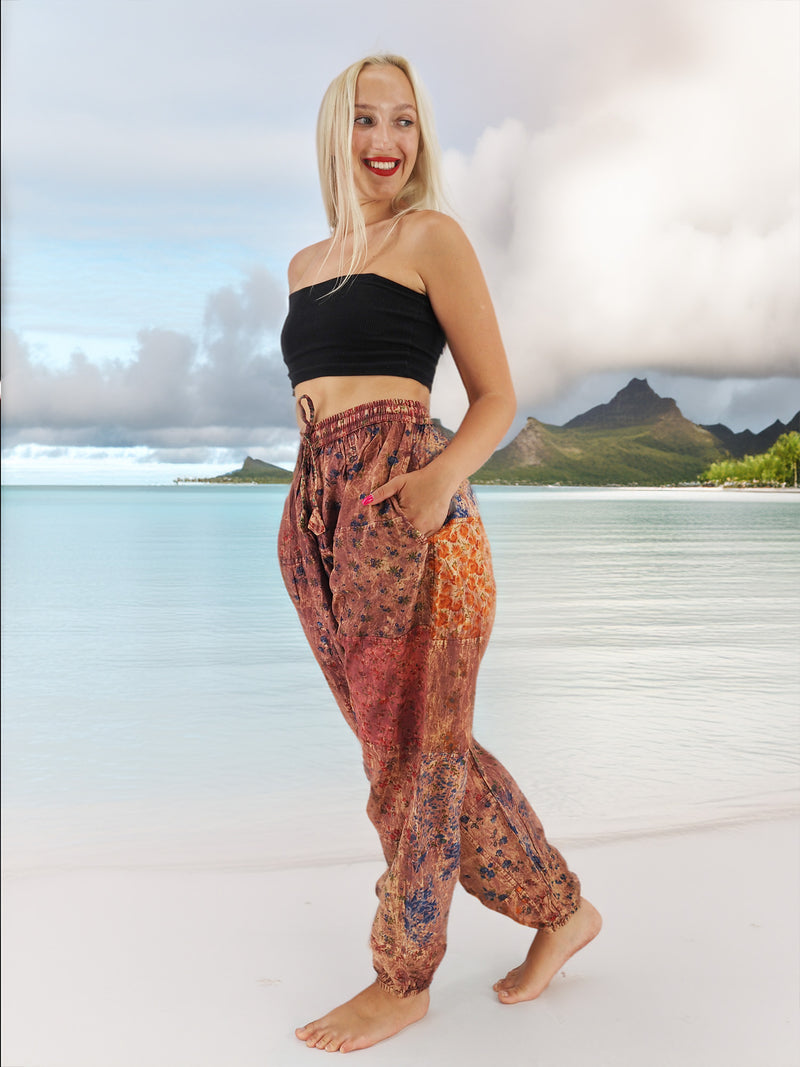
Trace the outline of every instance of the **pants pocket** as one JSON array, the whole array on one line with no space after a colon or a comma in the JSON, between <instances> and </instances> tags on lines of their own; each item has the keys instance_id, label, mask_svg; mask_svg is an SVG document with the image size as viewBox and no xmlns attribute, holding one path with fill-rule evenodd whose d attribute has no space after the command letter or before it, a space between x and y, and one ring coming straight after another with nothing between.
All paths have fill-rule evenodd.
<instances>
[{"instance_id":1,"label":"pants pocket","mask_svg":"<svg viewBox=\"0 0 800 1067\"><path fill-rule=\"evenodd\" d=\"M422 541L429 539L419 531L410 521L405 514L396 497L392 496L385 503L389 506L384 514L393 516L412 536L415 540Z\"/></svg>"}]
</instances>

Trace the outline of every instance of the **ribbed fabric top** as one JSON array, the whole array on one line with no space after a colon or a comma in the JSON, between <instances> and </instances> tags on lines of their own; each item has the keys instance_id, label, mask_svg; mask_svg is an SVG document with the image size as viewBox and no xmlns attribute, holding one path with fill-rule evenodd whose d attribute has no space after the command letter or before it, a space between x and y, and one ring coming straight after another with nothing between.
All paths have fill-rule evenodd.
<instances>
[{"instance_id":1,"label":"ribbed fabric top","mask_svg":"<svg viewBox=\"0 0 800 1067\"><path fill-rule=\"evenodd\" d=\"M290 293L288 314L281 335L281 348L293 388L303 381L325 376L390 375L411 378L430 388L445 341L445 335L434 313L428 296L378 274L367 273L353 275L340 290L332 292L341 279L331 279Z\"/></svg>"}]
</instances>

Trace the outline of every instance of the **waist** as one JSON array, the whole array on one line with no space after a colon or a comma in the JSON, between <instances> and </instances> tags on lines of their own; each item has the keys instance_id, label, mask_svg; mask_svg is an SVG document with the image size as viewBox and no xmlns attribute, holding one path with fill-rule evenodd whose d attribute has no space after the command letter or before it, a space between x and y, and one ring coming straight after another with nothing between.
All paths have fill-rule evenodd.
<instances>
[{"instance_id":1,"label":"waist","mask_svg":"<svg viewBox=\"0 0 800 1067\"><path fill-rule=\"evenodd\" d=\"M419 405L427 417L430 400L430 391L422 384L412 379L393 376L378 375L372 376L337 377L321 377L298 383L295 389L295 397L308 396L314 404L315 422L335 417L354 408L379 402L402 401ZM303 431L307 428L300 407L296 404L296 415L299 429Z\"/></svg>"},{"instance_id":2,"label":"waist","mask_svg":"<svg viewBox=\"0 0 800 1067\"><path fill-rule=\"evenodd\" d=\"M416 401L397 398L375 400L348 408L320 419L315 411L308 412L308 399L306 394L302 400L309 419L303 427L301 441L301 456L306 448L324 447L359 433L368 427L375 427L381 424L402 423L426 427L434 427L426 407Z\"/></svg>"}]
</instances>

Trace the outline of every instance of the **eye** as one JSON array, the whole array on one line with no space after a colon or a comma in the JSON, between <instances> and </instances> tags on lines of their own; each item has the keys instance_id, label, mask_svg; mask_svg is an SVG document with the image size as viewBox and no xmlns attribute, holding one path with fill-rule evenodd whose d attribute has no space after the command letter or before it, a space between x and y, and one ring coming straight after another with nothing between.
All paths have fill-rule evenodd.
<instances>
[{"instance_id":1,"label":"eye","mask_svg":"<svg viewBox=\"0 0 800 1067\"><path fill-rule=\"evenodd\" d=\"M398 120L400 126L404 128L409 128L415 125L414 120L409 118L402 118Z\"/></svg>"},{"instance_id":2,"label":"eye","mask_svg":"<svg viewBox=\"0 0 800 1067\"><path fill-rule=\"evenodd\" d=\"M354 124L364 126L371 125L373 120L370 116L366 115L363 115L355 117Z\"/></svg>"}]
</instances>

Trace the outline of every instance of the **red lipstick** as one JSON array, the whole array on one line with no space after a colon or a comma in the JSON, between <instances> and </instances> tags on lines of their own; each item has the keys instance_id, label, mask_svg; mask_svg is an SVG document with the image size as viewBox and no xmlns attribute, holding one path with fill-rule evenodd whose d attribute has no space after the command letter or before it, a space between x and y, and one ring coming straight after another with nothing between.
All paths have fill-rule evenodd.
<instances>
[{"instance_id":1,"label":"red lipstick","mask_svg":"<svg viewBox=\"0 0 800 1067\"><path fill-rule=\"evenodd\" d=\"M362 160L365 166L374 174L381 176L390 176L395 174L401 166L401 160L391 157L370 157Z\"/></svg>"}]
</instances>

